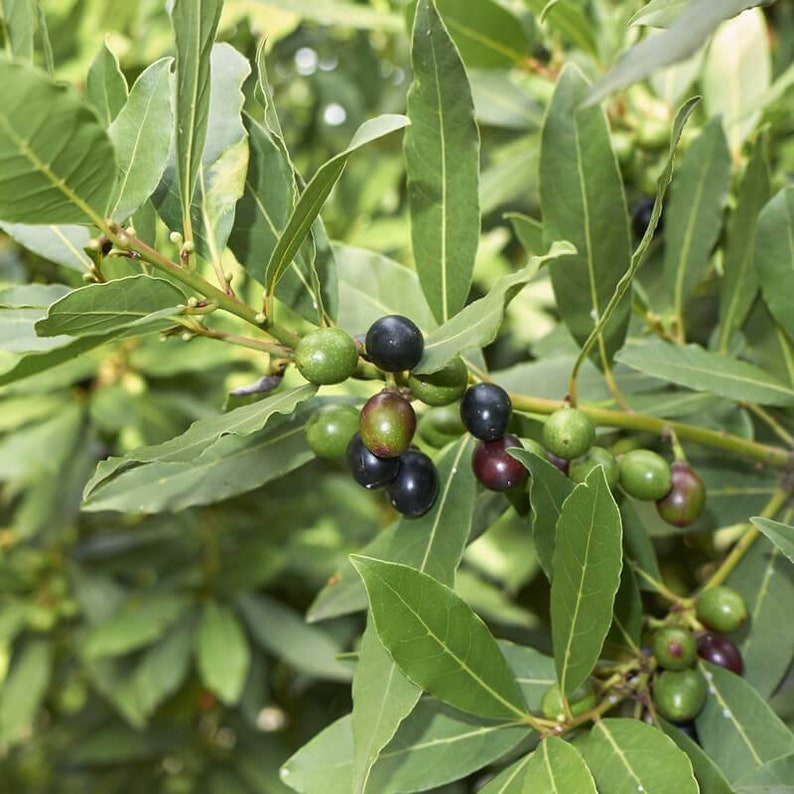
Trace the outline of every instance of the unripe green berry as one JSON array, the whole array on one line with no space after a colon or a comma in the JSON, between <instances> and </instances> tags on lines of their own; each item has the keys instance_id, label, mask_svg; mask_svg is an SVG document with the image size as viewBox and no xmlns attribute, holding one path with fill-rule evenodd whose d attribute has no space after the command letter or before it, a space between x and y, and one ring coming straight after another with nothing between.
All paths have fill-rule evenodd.
<instances>
[{"instance_id":1,"label":"unripe green berry","mask_svg":"<svg viewBox=\"0 0 794 794\"><path fill-rule=\"evenodd\" d=\"M295 361L298 369L309 382L319 385L337 384L343 382L355 371L358 361L358 351L355 341L347 332L338 328L322 328L309 333L300 340L295 350Z\"/></svg>"},{"instance_id":2,"label":"unripe green berry","mask_svg":"<svg viewBox=\"0 0 794 794\"><path fill-rule=\"evenodd\" d=\"M457 356L442 369L436 372L428 374L410 374L408 383L412 396L431 406L444 406L454 402L460 398L466 389L468 378L468 372L463 359Z\"/></svg>"},{"instance_id":3,"label":"unripe green berry","mask_svg":"<svg viewBox=\"0 0 794 794\"><path fill-rule=\"evenodd\" d=\"M638 449L626 453L620 458L619 467L620 485L630 497L645 501L654 501L663 498L670 490L672 486L672 478L670 466L666 460L656 453L650 450Z\"/></svg>"},{"instance_id":4,"label":"unripe green berry","mask_svg":"<svg viewBox=\"0 0 794 794\"><path fill-rule=\"evenodd\" d=\"M583 456L571 461L568 472L570 479L577 483L584 482L592 470L599 465L603 467L606 480L610 489L614 489L617 485L619 478L619 466L615 457L606 449L594 446Z\"/></svg>"},{"instance_id":5,"label":"unripe green berry","mask_svg":"<svg viewBox=\"0 0 794 794\"><path fill-rule=\"evenodd\" d=\"M743 624L747 617L747 608L744 600L738 592L731 588L723 586L717 586L704 591L697 598L695 604L697 617L704 626L715 631L727 634L737 631Z\"/></svg>"},{"instance_id":6,"label":"unripe green berry","mask_svg":"<svg viewBox=\"0 0 794 794\"><path fill-rule=\"evenodd\" d=\"M697 646L693 632L680 626L668 626L655 631L651 641L651 650L658 664L666 669L676 671L685 669L693 665L697 655Z\"/></svg>"},{"instance_id":7,"label":"unripe green berry","mask_svg":"<svg viewBox=\"0 0 794 794\"><path fill-rule=\"evenodd\" d=\"M567 460L571 460L585 454L593 445L595 438L595 429L591 420L587 415L578 409L566 407L554 412L547 420L543 429L543 442L546 449L556 456Z\"/></svg>"},{"instance_id":8,"label":"unripe green berry","mask_svg":"<svg viewBox=\"0 0 794 794\"><path fill-rule=\"evenodd\" d=\"M342 404L324 405L314 413L307 423L305 432L308 444L319 458L331 459L344 457L349 443L358 430L359 424L359 412L354 406Z\"/></svg>"},{"instance_id":9,"label":"unripe green berry","mask_svg":"<svg viewBox=\"0 0 794 794\"><path fill-rule=\"evenodd\" d=\"M686 722L694 718L700 711L705 703L707 692L707 684L701 673L696 669L691 668L680 671L665 671L655 679L653 690L653 700L657 710L662 717L674 723Z\"/></svg>"},{"instance_id":10,"label":"unripe green berry","mask_svg":"<svg viewBox=\"0 0 794 794\"><path fill-rule=\"evenodd\" d=\"M591 681L586 681L574 690L568 698L571 715L578 717L596 706L596 695ZM558 684L553 684L546 691L542 699L541 708L543 715L548 719L560 722L565 720L562 695Z\"/></svg>"}]
</instances>

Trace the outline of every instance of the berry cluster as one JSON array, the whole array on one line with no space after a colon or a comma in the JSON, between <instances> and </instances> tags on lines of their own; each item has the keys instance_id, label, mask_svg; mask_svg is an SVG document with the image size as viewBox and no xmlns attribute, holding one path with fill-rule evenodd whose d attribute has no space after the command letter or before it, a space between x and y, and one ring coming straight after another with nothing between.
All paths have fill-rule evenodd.
<instances>
[{"instance_id":1,"label":"berry cluster","mask_svg":"<svg viewBox=\"0 0 794 794\"><path fill-rule=\"evenodd\" d=\"M393 507L407 518L419 517L434 505L439 489L438 473L431 458L412 445L417 426L417 417L410 401L400 389L393 385L370 397L360 411L349 405L332 405L321 408L310 419L306 431L308 443L319 457L332 458L344 456L356 482L368 489L384 489ZM388 315L377 320L369 329L363 342L363 357L385 373L409 373L407 383L411 396L431 406L444 406L458 399L465 389L468 375L464 362L457 358L439 372L426 376L410 372L423 356L424 342L420 330L411 320L400 315ZM296 348L295 359L298 369L309 381L318 384L341 383L352 374L358 364L359 346L350 335L339 329L322 329L304 336Z\"/></svg>"},{"instance_id":2,"label":"berry cluster","mask_svg":"<svg viewBox=\"0 0 794 794\"><path fill-rule=\"evenodd\" d=\"M707 691L706 681L695 665L697 656L740 675L743 670L742 656L735 644L728 638L717 632L733 632L739 629L747 617L746 606L740 594L728 587L715 587L700 593L695 602L696 615L701 624L712 631L694 633L691 629L678 625L666 626L657 630L651 639L651 651L661 672L656 675L653 685L653 701L659 714L674 723L688 723L699 713L705 702Z\"/></svg>"}]
</instances>

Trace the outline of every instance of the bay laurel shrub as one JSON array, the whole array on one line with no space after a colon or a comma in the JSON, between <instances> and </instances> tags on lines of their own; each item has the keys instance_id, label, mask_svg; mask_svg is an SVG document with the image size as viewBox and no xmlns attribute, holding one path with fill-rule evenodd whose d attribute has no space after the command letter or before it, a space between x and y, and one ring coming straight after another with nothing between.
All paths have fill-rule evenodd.
<instances>
[{"instance_id":1,"label":"bay laurel shrub","mask_svg":"<svg viewBox=\"0 0 794 794\"><path fill-rule=\"evenodd\" d=\"M0 789L25 794L202 793L576 792L675 794L783 791L793 780L794 437L794 152L791 135L794 18L787 4L736 0L565 0L440 0L301 3L188 0L123 4L27 1L3 4L0 87Z\"/></svg>"}]
</instances>

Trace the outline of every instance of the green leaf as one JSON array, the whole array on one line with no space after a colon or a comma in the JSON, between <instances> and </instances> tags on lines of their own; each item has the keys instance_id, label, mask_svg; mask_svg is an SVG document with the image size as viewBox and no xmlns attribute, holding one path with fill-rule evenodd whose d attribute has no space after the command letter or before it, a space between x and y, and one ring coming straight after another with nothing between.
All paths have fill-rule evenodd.
<instances>
[{"instance_id":1,"label":"green leaf","mask_svg":"<svg viewBox=\"0 0 794 794\"><path fill-rule=\"evenodd\" d=\"M33 0L1 0L0 5L0 12L4 25L3 31L5 40L6 52L17 61L23 61L33 64L34 38L36 22L35 10Z\"/></svg>"},{"instance_id":2,"label":"green leaf","mask_svg":"<svg viewBox=\"0 0 794 794\"><path fill-rule=\"evenodd\" d=\"M723 21L735 16L745 9L758 4L757 0L695 0L689 2L668 29L662 33L645 39L624 52L613 68L593 85L587 96L587 103L593 104L615 91L645 78L661 67L683 60L694 54Z\"/></svg>"},{"instance_id":3,"label":"green leaf","mask_svg":"<svg viewBox=\"0 0 794 794\"><path fill-rule=\"evenodd\" d=\"M678 318L682 317L687 300L706 269L712 249L722 228L723 213L729 190L731 171L731 157L723 128L719 118L712 120L684 154L676 178L673 183L669 203L665 211L665 249L664 270L668 284L672 289L671 300Z\"/></svg>"},{"instance_id":4,"label":"green leaf","mask_svg":"<svg viewBox=\"0 0 794 794\"><path fill-rule=\"evenodd\" d=\"M386 746L394 736L403 721L415 708L422 690L404 676L388 654L379 639L373 622L370 617L359 648L359 659L353 682L352 695L353 699L352 726L355 747L353 779L355 792L365 792L373 789L378 776L372 777L373 767Z\"/></svg>"},{"instance_id":5,"label":"green leaf","mask_svg":"<svg viewBox=\"0 0 794 794\"><path fill-rule=\"evenodd\" d=\"M4 386L35 375L69 361L108 341L113 335L105 336L85 337L73 340L67 344L55 348L27 354L12 363L5 369L0 372L0 386Z\"/></svg>"},{"instance_id":6,"label":"green leaf","mask_svg":"<svg viewBox=\"0 0 794 794\"><path fill-rule=\"evenodd\" d=\"M73 291L50 306L46 317L36 323L36 331L43 336L55 336L62 333L71 336L90 336L103 335L133 326L145 325L148 320L153 320L164 328L174 324L165 318L161 320L149 316L155 314L178 314L186 299L181 290L166 280L141 274L103 283L89 285Z\"/></svg>"},{"instance_id":7,"label":"green leaf","mask_svg":"<svg viewBox=\"0 0 794 794\"><path fill-rule=\"evenodd\" d=\"M622 650L636 655L640 652L642 626L644 618L644 608L637 579L629 564L624 564L621 573L620 585L615 598L612 619L612 625L605 641L605 648L613 650Z\"/></svg>"},{"instance_id":8,"label":"green leaf","mask_svg":"<svg viewBox=\"0 0 794 794\"><path fill-rule=\"evenodd\" d=\"M372 774L372 791L381 794L432 790L465 776L504 755L532 733L526 726L486 721L454 710L430 698L424 698L413 712L402 724L397 734L381 754Z\"/></svg>"},{"instance_id":9,"label":"green leaf","mask_svg":"<svg viewBox=\"0 0 794 794\"><path fill-rule=\"evenodd\" d=\"M334 658L341 652L339 646L320 628L306 625L302 617L284 604L261 594L250 594L239 598L238 605L254 640L275 657L283 660L296 670L309 676L325 680L346 681L351 680L351 668Z\"/></svg>"},{"instance_id":10,"label":"green leaf","mask_svg":"<svg viewBox=\"0 0 794 794\"><path fill-rule=\"evenodd\" d=\"M720 283L720 317L719 352L728 352L731 336L742 326L758 293L759 287L758 269L755 265L756 230L762 208L769 201L771 190L769 170L767 159L767 134L763 131L756 142L738 191L736 207L728 224L723 269L723 277Z\"/></svg>"},{"instance_id":11,"label":"green leaf","mask_svg":"<svg viewBox=\"0 0 794 794\"><path fill-rule=\"evenodd\" d=\"M709 684L709 696L704 707L696 719L697 731L701 746L731 782L769 761L780 756L794 752L794 735L780 720L753 687L741 678L722 668L705 662L699 662Z\"/></svg>"},{"instance_id":12,"label":"green leaf","mask_svg":"<svg viewBox=\"0 0 794 794\"><path fill-rule=\"evenodd\" d=\"M191 228L191 208L204 150L210 105L210 57L223 5L222 0L174 0L170 12L176 43L175 142L176 169L178 176L179 191L185 239L193 240Z\"/></svg>"},{"instance_id":13,"label":"green leaf","mask_svg":"<svg viewBox=\"0 0 794 794\"><path fill-rule=\"evenodd\" d=\"M385 11L343 0L258 0L259 3L293 13L323 25L336 25L363 30L374 30L400 34L404 33L404 22L399 14Z\"/></svg>"},{"instance_id":14,"label":"green leaf","mask_svg":"<svg viewBox=\"0 0 794 794\"><path fill-rule=\"evenodd\" d=\"M759 216L755 241L755 260L764 300L771 314L787 333L790 339L794 339L794 187L787 187L778 192L764 207Z\"/></svg>"},{"instance_id":15,"label":"green leaf","mask_svg":"<svg viewBox=\"0 0 794 794\"><path fill-rule=\"evenodd\" d=\"M44 639L29 639L16 645L7 675L0 690L0 738L5 745L16 743L24 738L24 732L31 727L43 700L50 681L51 651L49 642Z\"/></svg>"},{"instance_id":16,"label":"green leaf","mask_svg":"<svg viewBox=\"0 0 794 794\"><path fill-rule=\"evenodd\" d=\"M701 747L679 728L657 717L659 724L667 736L672 739L679 748L687 754L693 767L694 774L702 792L710 794L732 794L733 790L722 773Z\"/></svg>"},{"instance_id":17,"label":"green leaf","mask_svg":"<svg viewBox=\"0 0 794 794\"><path fill-rule=\"evenodd\" d=\"M535 277L543 264L556 258L569 256L574 253L573 247L564 241L553 244L545 256L531 258L528 265L518 272L501 277L491 288L486 296L471 303L451 319L429 334L426 338L423 357L413 371L417 373L431 373L441 369L458 354L470 349L484 347L495 339L502 324L506 307L516 297L523 287Z\"/></svg>"},{"instance_id":18,"label":"green leaf","mask_svg":"<svg viewBox=\"0 0 794 794\"><path fill-rule=\"evenodd\" d=\"M632 500L624 495L617 500L621 514L624 542L625 555L630 564L635 565L658 582L662 577L659 568L655 549L644 524L637 512L635 505ZM638 582L640 589L652 591L653 587L639 575Z\"/></svg>"},{"instance_id":19,"label":"green leaf","mask_svg":"<svg viewBox=\"0 0 794 794\"><path fill-rule=\"evenodd\" d=\"M532 755L528 754L505 769L492 779L480 790L479 794L523 794L524 786L524 780L523 776Z\"/></svg>"},{"instance_id":20,"label":"green leaf","mask_svg":"<svg viewBox=\"0 0 794 794\"><path fill-rule=\"evenodd\" d=\"M736 781L734 787L738 794L788 794L791 789L791 782L794 778L794 754L790 754L771 761L759 767Z\"/></svg>"},{"instance_id":21,"label":"green leaf","mask_svg":"<svg viewBox=\"0 0 794 794\"><path fill-rule=\"evenodd\" d=\"M513 79L510 72L489 70L469 70L468 75L477 124L524 131L539 128L543 122L542 110L533 97ZM543 249L539 247L531 252L538 252Z\"/></svg>"},{"instance_id":22,"label":"green leaf","mask_svg":"<svg viewBox=\"0 0 794 794\"><path fill-rule=\"evenodd\" d=\"M170 69L173 59L163 58L150 65L138 78L132 88L129 98L107 131L114 145L119 166L119 181L109 214L116 221L123 222L139 209L157 187L167 163L171 144L171 136L163 132L172 129L173 123L171 103Z\"/></svg>"},{"instance_id":23,"label":"green leaf","mask_svg":"<svg viewBox=\"0 0 794 794\"><path fill-rule=\"evenodd\" d=\"M577 341L583 342L597 323L621 278L629 268L631 257L627 206L618 164L611 147L607 117L600 108L578 109L590 85L576 66L568 65L562 72L548 110L542 131L540 161L540 194L545 242L562 239L570 241L577 249L577 256L551 265L552 282L557 303L563 320ZM622 345L625 337L630 305L626 299L615 308L614 315L603 330L604 352L609 359Z\"/></svg>"},{"instance_id":24,"label":"green leaf","mask_svg":"<svg viewBox=\"0 0 794 794\"><path fill-rule=\"evenodd\" d=\"M98 222L105 213L114 186L117 169L112 143L92 111L85 107L76 91L65 83L55 82L33 68L18 63L0 62L0 84L5 86L3 103L0 112L0 158L4 164L3 188L0 192L0 220L14 223L63 224Z\"/></svg>"},{"instance_id":25,"label":"green leaf","mask_svg":"<svg viewBox=\"0 0 794 794\"><path fill-rule=\"evenodd\" d=\"M281 780L298 792L347 792L352 790L353 754L353 735L350 715L346 715L331 724L313 738L286 761L281 769Z\"/></svg>"},{"instance_id":26,"label":"green leaf","mask_svg":"<svg viewBox=\"0 0 794 794\"><path fill-rule=\"evenodd\" d=\"M585 681L595 666L611 624L614 600L619 587L622 562L622 531L620 513L608 487L602 468L598 466L582 484L578 485L564 503L557 524L557 533L553 561L554 575L551 588L551 626L555 660L561 691L568 694Z\"/></svg>"},{"instance_id":27,"label":"green leaf","mask_svg":"<svg viewBox=\"0 0 794 794\"><path fill-rule=\"evenodd\" d=\"M117 57L111 48L106 37L100 49L89 68L86 86L86 93L88 101L94 108L105 127L110 126L126 103L128 95L128 86Z\"/></svg>"},{"instance_id":28,"label":"green leaf","mask_svg":"<svg viewBox=\"0 0 794 794\"><path fill-rule=\"evenodd\" d=\"M453 707L485 717L522 720L527 712L513 674L486 626L452 590L426 574L407 566L353 554L351 560L364 581L379 638L401 670L416 684Z\"/></svg>"},{"instance_id":29,"label":"green leaf","mask_svg":"<svg viewBox=\"0 0 794 794\"><path fill-rule=\"evenodd\" d=\"M132 660L125 658L117 659L91 659L85 660L83 667L91 686L111 703L116 710L128 723L139 730L145 728L147 716L139 699L138 690L135 678L135 669Z\"/></svg>"},{"instance_id":30,"label":"green leaf","mask_svg":"<svg viewBox=\"0 0 794 794\"><path fill-rule=\"evenodd\" d=\"M475 5L463 0L436 0L436 6L451 37L458 49L460 56L468 69L508 69L522 62L528 55L529 43L519 20L513 13L493 0L479 0ZM449 73L442 72L445 81Z\"/></svg>"},{"instance_id":31,"label":"green leaf","mask_svg":"<svg viewBox=\"0 0 794 794\"><path fill-rule=\"evenodd\" d=\"M305 440L304 429L309 413L300 411L287 418L277 416L270 419L263 431L244 437L232 435L224 436L209 446L194 460L156 461L123 471L108 482L103 479L84 495L83 509L90 511L113 510L150 513L181 510L189 506L213 503L258 487L290 472L312 459L313 455Z\"/></svg>"},{"instance_id":32,"label":"green leaf","mask_svg":"<svg viewBox=\"0 0 794 794\"><path fill-rule=\"evenodd\" d=\"M557 682L554 659L530 647L517 645L505 640L499 640L498 645L515 675L518 684L527 705L532 712L540 710L543 696L548 688Z\"/></svg>"},{"instance_id":33,"label":"green leaf","mask_svg":"<svg viewBox=\"0 0 794 794\"><path fill-rule=\"evenodd\" d=\"M244 630L235 614L229 607L210 601L205 605L196 641L197 661L199 673L206 687L217 695L224 704L233 705L238 702L244 686L250 664L251 651Z\"/></svg>"},{"instance_id":34,"label":"green leaf","mask_svg":"<svg viewBox=\"0 0 794 794\"><path fill-rule=\"evenodd\" d=\"M523 791L529 794L540 791L551 792L577 792L577 794L597 794L592 775L577 749L565 740L548 735L531 755L523 771Z\"/></svg>"},{"instance_id":35,"label":"green leaf","mask_svg":"<svg viewBox=\"0 0 794 794\"><path fill-rule=\"evenodd\" d=\"M730 576L726 583L741 594L747 606L749 618L734 639L740 649L744 663L744 679L754 687L762 697L768 698L776 691L791 663L794 644L794 626L789 619L790 606L794 601L794 570L780 550L765 538L757 538ZM753 523L763 531L762 522L776 532L775 523L763 518L753 518Z\"/></svg>"},{"instance_id":36,"label":"green leaf","mask_svg":"<svg viewBox=\"0 0 794 794\"><path fill-rule=\"evenodd\" d=\"M511 212L504 215L509 220L518 239L524 249L528 255L539 255L543 248L543 227L542 222L531 217L519 213Z\"/></svg>"},{"instance_id":37,"label":"green leaf","mask_svg":"<svg viewBox=\"0 0 794 794\"><path fill-rule=\"evenodd\" d=\"M525 450L513 449L508 453L523 464L531 474L530 485L530 500L532 508L532 533L539 562L548 579L551 580L553 572L553 559L555 546L556 528L563 504L574 488L574 483L549 462L539 456Z\"/></svg>"},{"instance_id":38,"label":"green leaf","mask_svg":"<svg viewBox=\"0 0 794 794\"><path fill-rule=\"evenodd\" d=\"M770 32L766 25L763 12L757 7L721 24L712 38L703 67L701 81L706 109L710 117L720 116L732 153L739 155L743 142L755 128L760 117L760 105L772 81L772 68L770 50Z\"/></svg>"},{"instance_id":39,"label":"green leaf","mask_svg":"<svg viewBox=\"0 0 794 794\"><path fill-rule=\"evenodd\" d=\"M794 404L794 391L754 365L720 353L709 351L695 344L682 346L657 341L644 344L631 345L620 352L617 359L631 368L697 391L706 392L741 402L752 402L768 405L786 406Z\"/></svg>"},{"instance_id":40,"label":"green leaf","mask_svg":"<svg viewBox=\"0 0 794 794\"><path fill-rule=\"evenodd\" d=\"M88 228L77 225L39 225L0 223L0 228L22 246L42 257L72 270L86 272L91 266L91 260L83 249L88 243L91 236Z\"/></svg>"},{"instance_id":41,"label":"green leaf","mask_svg":"<svg viewBox=\"0 0 794 794\"><path fill-rule=\"evenodd\" d=\"M341 176L350 156L365 145L407 126L410 122L406 116L394 114L385 114L361 124L347 148L320 167L301 194L288 222L277 243L268 262L265 273L266 286L271 294L300 249L329 194Z\"/></svg>"},{"instance_id":42,"label":"green leaf","mask_svg":"<svg viewBox=\"0 0 794 794\"><path fill-rule=\"evenodd\" d=\"M474 109L466 73L458 52L432 0L418 0L411 49L411 60L414 78L408 93L407 112L412 124L405 137L405 154L412 241L415 264L424 294L438 322L445 323L463 307L469 291L480 234L480 211L478 203L479 133L474 118Z\"/></svg>"},{"instance_id":43,"label":"green leaf","mask_svg":"<svg viewBox=\"0 0 794 794\"><path fill-rule=\"evenodd\" d=\"M689 3L689 0L652 0L634 14L629 22L629 26L646 26L658 28L667 28L671 26Z\"/></svg>"},{"instance_id":44,"label":"green leaf","mask_svg":"<svg viewBox=\"0 0 794 794\"><path fill-rule=\"evenodd\" d=\"M627 719L605 719L596 722L586 739L578 746L594 777L600 794L633 794L638 791L643 791L647 794L668 794L673 791L683 794L698 794L699 788L694 777L691 762L663 732L640 721Z\"/></svg>"},{"instance_id":45,"label":"green leaf","mask_svg":"<svg viewBox=\"0 0 794 794\"><path fill-rule=\"evenodd\" d=\"M794 562L794 527L786 524L762 517L751 517L750 521L754 524L756 528L769 538L788 559Z\"/></svg>"},{"instance_id":46,"label":"green leaf","mask_svg":"<svg viewBox=\"0 0 794 794\"><path fill-rule=\"evenodd\" d=\"M598 60L599 56L599 48L593 24L580 7L573 2L556 0L525 0L526 3L538 17L540 21L578 47Z\"/></svg>"},{"instance_id":47,"label":"green leaf","mask_svg":"<svg viewBox=\"0 0 794 794\"><path fill-rule=\"evenodd\" d=\"M91 629L81 646L81 650L84 656L92 659L109 656L118 656L147 645L162 636L170 625L176 622L182 613L186 605L184 598L173 594L156 594L132 599L125 603L105 621Z\"/></svg>"}]
</instances>

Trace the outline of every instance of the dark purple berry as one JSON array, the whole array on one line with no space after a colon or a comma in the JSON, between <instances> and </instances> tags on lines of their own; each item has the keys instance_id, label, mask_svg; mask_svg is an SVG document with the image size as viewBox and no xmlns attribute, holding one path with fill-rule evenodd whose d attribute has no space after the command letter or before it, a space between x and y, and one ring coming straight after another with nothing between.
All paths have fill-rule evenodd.
<instances>
[{"instance_id":1,"label":"dark purple berry","mask_svg":"<svg viewBox=\"0 0 794 794\"><path fill-rule=\"evenodd\" d=\"M374 322L366 334L365 345L367 358L383 371L390 372L398 372L411 369L417 365L422 357L424 349L424 340L420 330L410 319L401 315L387 315Z\"/></svg>"},{"instance_id":2,"label":"dark purple berry","mask_svg":"<svg viewBox=\"0 0 794 794\"><path fill-rule=\"evenodd\" d=\"M527 469L507 452L507 448L523 448L519 439L509 433L494 441L480 441L475 448L472 457L472 465L474 473L479 482L489 489L495 491L505 491L522 486L526 483L528 474Z\"/></svg>"},{"instance_id":3,"label":"dark purple berry","mask_svg":"<svg viewBox=\"0 0 794 794\"><path fill-rule=\"evenodd\" d=\"M563 474L567 475L569 471L570 461L566 459L559 457L548 451L546 451L546 459Z\"/></svg>"},{"instance_id":4,"label":"dark purple berry","mask_svg":"<svg viewBox=\"0 0 794 794\"><path fill-rule=\"evenodd\" d=\"M665 496L656 502L658 514L665 522L680 528L686 528L696 521L702 513L705 506L706 496L706 489L702 479L685 461L676 461L671 465L672 488Z\"/></svg>"},{"instance_id":5,"label":"dark purple berry","mask_svg":"<svg viewBox=\"0 0 794 794\"><path fill-rule=\"evenodd\" d=\"M479 383L466 390L461 401L460 411L462 420L467 430L478 439L485 441L495 441L503 436L507 428L511 413L512 407L510 399L506 391L496 384L488 383Z\"/></svg>"},{"instance_id":6,"label":"dark purple berry","mask_svg":"<svg viewBox=\"0 0 794 794\"><path fill-rule=\"evenodd\" d=\"M356 433L349 443L346 453L346 461L356 482L368 489L376 489L390 484L396 478L400 465L400 458L380 458L367 449L362 440L360 434Z\"/></svg>"},{"instance_id":7,"label":"dark purple berry","mask_svg":"<svg viewBox=\"0 0 794 794\"><path fill-rule=\"evenodd\" d=\"M439 479L437 470L432 460L425 454L417 450L409 450L399 459L399 468L396 477L387 490L387 495L393 507L406 518L415 518L427 512L435 503L439 488Z\"/></svg>"},{"instance_id":8,"label":"dark purple berry","mask_svg":"<svg viewBox=\"0 0 794 794\"><path fill-rule=\"evenodd\" d=\"M740 651L734 643L727 637L717 634L707 633L698 638L698 655L707 661L724 668L738 675L742 674L744 667Z\"/></svg>"}]
</instances>

